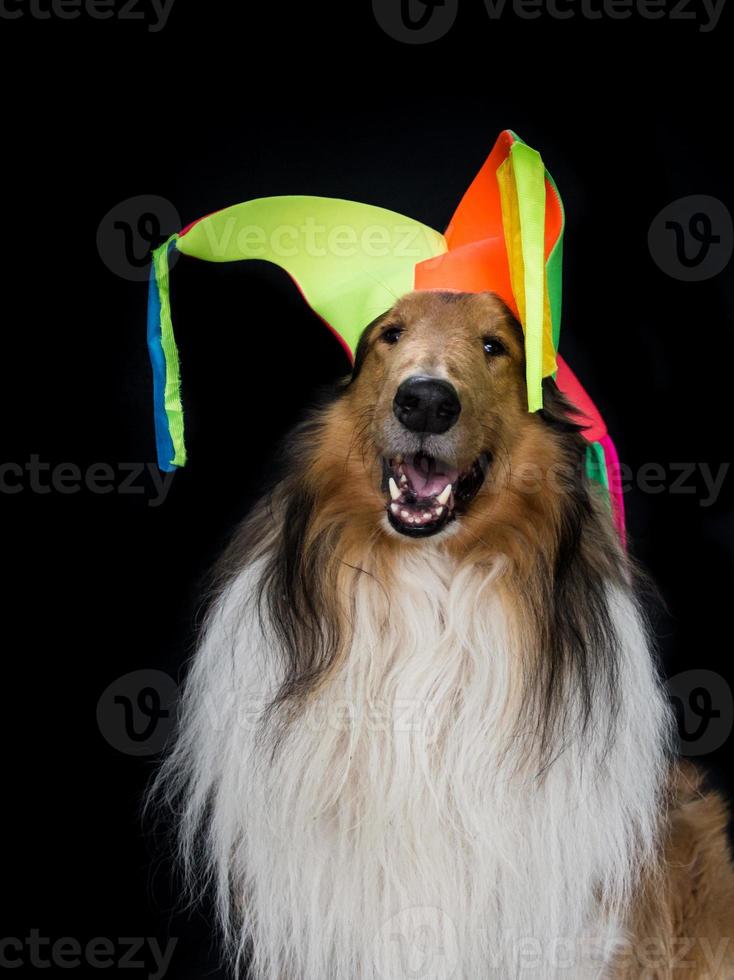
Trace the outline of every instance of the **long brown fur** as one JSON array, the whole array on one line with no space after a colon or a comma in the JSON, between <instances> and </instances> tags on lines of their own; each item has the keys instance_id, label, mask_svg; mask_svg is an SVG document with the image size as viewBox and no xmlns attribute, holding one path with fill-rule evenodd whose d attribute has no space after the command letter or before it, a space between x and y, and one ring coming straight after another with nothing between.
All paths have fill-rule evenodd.
<instances>
[{"instance_id":1,"label":"long brown fur","mask_svg":"<svg viewBox=\"0 0 734 980\"><path fill-rule=\"evenodd\" d=\"M702 775L689 761L672 766L670 780L670 803L664 821L661 865L644 875L629 926L629 944L621 951L612 976L614 980L731 980L734 976L734 873L727 836L727 808L718 793L704 790Z\"/></svg>"}]
</instances>

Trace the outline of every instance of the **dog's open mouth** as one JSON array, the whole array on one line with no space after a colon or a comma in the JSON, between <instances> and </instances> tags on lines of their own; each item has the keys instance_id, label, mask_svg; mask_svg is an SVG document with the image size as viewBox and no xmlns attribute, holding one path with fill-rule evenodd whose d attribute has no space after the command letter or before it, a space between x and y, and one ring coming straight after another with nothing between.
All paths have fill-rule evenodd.
<instances>
[{"instance_id":1,"label":"dog's open mouth","mask_svg":"<svg viewBox=\"0 0 734 980\"><path fill-rule=\"evenodd\" d=\"M482 485L489 462L488 456L484 453L466 469L461 471L431 456L420 452L410 456L383 459L383 490L387 497L387 512L390 523L397 531L408 536L425 537L437 533L470 503Z\"/></svg>"}]
</instances>

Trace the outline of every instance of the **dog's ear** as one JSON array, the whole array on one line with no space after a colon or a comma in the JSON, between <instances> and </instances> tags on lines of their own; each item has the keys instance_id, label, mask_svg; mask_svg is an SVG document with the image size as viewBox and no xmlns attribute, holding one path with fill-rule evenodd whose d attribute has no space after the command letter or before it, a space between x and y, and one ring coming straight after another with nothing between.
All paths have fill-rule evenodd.
<instances>
[{"instance_id":1,"label":"dog's ear","mask_svg":"<svg viewBox=\"0 0 734 980\"><path fill-rule=\"evenodd\" d=\"M308 534L317 502L300 480L291 480L284 495L284 507L278 544L271 555L259 585L258 608L279 641L280 648L286 659L285 675L273 704L283 704L312 689L336 659L341 639L338 622L333 610L333 594L335 541L330 527L309 541Z\"/></svg>"},{"instance_id":2,"label":"dog's ear","mask_svg":"<svg viewBox=\"0 0 734 980\"><path fill-rule=\"evenodd\" d=\"M579 411L567 399L561 391L552 377L543 378L543 408L537 413L544 423L556 432L571 433L581 433L588 427L574 420L574 416L579 417Z\"/></svg>"},{"instance_id":3,"label":"dog's ear","mask_svg":"<svg viewBox=\"0 0 734 980\"><path fill-rule=\"evenodd\" d=\"M373 332L384 319L389 311L387 311L378 316L369 324L365 328L361 334L355 350L354 362L351 376L350 383L355 382L360 373L369 348L369 343Z\"/></svg>"}]
</instances>

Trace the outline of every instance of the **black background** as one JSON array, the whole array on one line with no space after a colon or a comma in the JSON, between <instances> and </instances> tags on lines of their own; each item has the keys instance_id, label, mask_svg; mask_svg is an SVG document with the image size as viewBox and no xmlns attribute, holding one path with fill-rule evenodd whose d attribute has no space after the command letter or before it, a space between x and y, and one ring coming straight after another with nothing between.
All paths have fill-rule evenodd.
<instances>
[{"instance_id":1,"label":"black background","mask_svg":"<svg viewBox=\"0 0 734 980\"><path fill-rule=\"evenodd\" d=\"M523 20L510 12L491 22L481 3L462 0L455 26L435 44L401 44L383 31L366 0L335 4L237 4L176 0L166 29L152 34L140 21L1 20L3 92L3 355L2 359L3 459L23 465L36 453L46 464L151 463L155 460L145 330L146 286L122 278L104 264L96 246L97 227L111 207L137 194L159 194L176 205L183 224L219 207L266 194L319 193L382 205L442 229L501 129L509 126L541 152L563 195L567 212L562 349L599 405L626 464L725 463L731 459L732 265L706 281L690 284L665 274L651 258L646 234L660 208L688 194L709 194L732 208L732 161L728 146L731 11L707 34L692 20ZM133 670L157 668L179 678L192 644L202 578L256 492L278 438L305 411L316 388L347 369L343 355L280 273L254 262L244 268L212 267L181 259L174 272L175 314L183 364L190 461L158 508L150 479L140 494L35 492L27 480L19 493L0 495L5 566L3 679L4 777L6 935L24 937L33 926L52 937L176 936L179 940L169 977L190 978L217 974L210 931L202 914L180 911L160 839L140 821L140 801L156 761L119 752L101 735L96 702L111 682ZM734 552L734 478L730 474L715 504L701 507L703 494L627 493L631 551L650 572L668 606L656 624L667 673L709 668L733 685L730 630ZM701 760L730 793L734 774L730 742Z\"/></svg>"}]
</instances>

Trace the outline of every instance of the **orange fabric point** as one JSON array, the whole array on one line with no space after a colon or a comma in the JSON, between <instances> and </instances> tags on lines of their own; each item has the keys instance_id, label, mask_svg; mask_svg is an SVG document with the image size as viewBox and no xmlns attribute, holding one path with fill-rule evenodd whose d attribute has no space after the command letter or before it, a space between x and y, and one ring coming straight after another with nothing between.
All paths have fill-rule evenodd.
<instances>
[{"instance_id":1,"label":"orange fabric point","mask_svg":"<svg viewBox=\"0 0 734 980\"><path fill-rule=\"evenodd\" d=\"M491 291L497 293L517 317L518 311L512 290L504 237L499 236L469 243L431 259L418 263L415 268L415 288L419 290L446 289L469 292Z\"/></svg>"}]
</instances>

